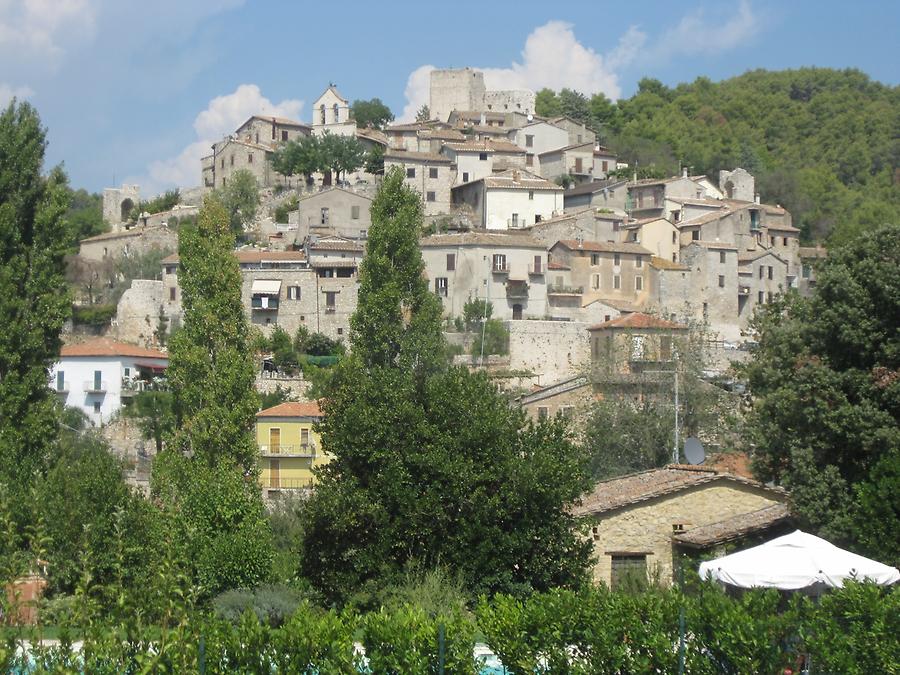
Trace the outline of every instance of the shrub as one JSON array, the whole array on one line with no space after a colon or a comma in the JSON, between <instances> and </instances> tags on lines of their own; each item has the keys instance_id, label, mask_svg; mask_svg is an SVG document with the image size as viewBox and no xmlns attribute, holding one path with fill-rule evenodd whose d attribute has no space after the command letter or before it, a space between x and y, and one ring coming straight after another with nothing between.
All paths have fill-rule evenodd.
<instances>
[{"instance_id":1,"label":"shrub","mask_svg":"<svg viewBox=\"0 0 900 675\"><path fill-rule=\"evenodd\" d=\"M503 322L497 319L488 319L483 328L483 335L477 335L475 340L472 342L470 354L474 357L493 355L503 355L509 353L509 331Z\"/></svg>"},{"instance_id":2,"label":"shrub","mask_svg":"<svg viewBox=\"0 0 900 675\"><path fill-rule=\"evenodd\" d=\"M297 609L304 600L304 594L297 589L281 584L260 586L253 589L238 589L226 591L213 599L212 604L216 616L236 625L247 611L252 611L261 622L273 627L281 626Z\"/></svg>"},{"instance_id":3,"label":"shrub","mask_svg":"<svg viewBox=\"0 0 900 675\"><path fill-rule=\"evenodd\" d=\"M116 316L116 304L73 305L72 310L72 320L75 325L96 326L101 326L110 323L111 319Z\"/></svg>"}]
</instances>

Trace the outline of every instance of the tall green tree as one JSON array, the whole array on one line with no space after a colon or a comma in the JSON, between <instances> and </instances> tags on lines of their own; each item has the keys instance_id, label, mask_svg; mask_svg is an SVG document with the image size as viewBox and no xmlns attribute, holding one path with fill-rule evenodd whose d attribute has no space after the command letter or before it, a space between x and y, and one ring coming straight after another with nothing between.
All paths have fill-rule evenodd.
<instances>
[{"instance_id":1,"label":"tall green tree","mask_svg":"<svg viewBox=\"0 0 900 675\"><path fill-rule=\"evenodd\" d=\"M374 98L369 100L355 100L351 107L351 115L359 128L365 128L370 126L379 130L389 123L394 120L394 115L388 107L378 98Z\"/></svg>"},{"instance_id":2,"label":"tall green tree","mask_svg":"<svg viewBox=\"0 0 900 675\"><path fill-rule=\"evenodd\" d=\"M423 104L418 110L416 114L416 122L425 122L431 120L431 115L429 107L427 104Z\"/></svg>"},{"instance_id":3,"label":"tall green tree","mask_svg":"<svg viewBox=\"0 0 900 675\"><path fill-rule=\"evenodd\" d=\"M185 321L170 341L170 365L167 375L173 398L175 430L153 465L152 489L166 508L177 514L181 528L178 535L197 581L209 595L230 588L253 585L267 578L271 570L272 552L257 476L257 451L252 432L259 401L254 388L255 370L249 345L249 328L243 312L240 271L232 252L234 238L224 206L212 195L205 200L196 226L184 227L179 234L180 282Z\"/></svg>"},{"instance_id":4,"label":"tall green tree","mask_svg":"<svg viewBox=\"0 0 900 675\"><path fill-rule=\"evenodd\" d=\"M247 226L252 223L256 215L259 204L259 190L255 176L249 170L241 169L233 173L225 187L221 189L220 200L227 213L231 229L236 234L242 233Z\"/></svg>"},{"instance_id":5,"label":"tall green tree","mask_svg":"<svg viewBox=\"0 0 900 675\"><path fill-rule=\"evenodd\" d=\"M47 386L47 370L59 355L61 329L70 311L65 276L64 257L69 238L64 215L71 201L62 170L54 169L46 176L42 174L46 140L46 133L34 108L27 103L17 103L14 99L0 115L0 327L0 482L14 488L27 489L36 474L44 470L57 430L56 399Z\"/></svg>"},{"instance_id":6,"label":"tall green tree","mask_svg":"<svg viewBox=\"0 0 900 675\"><path fill-rule=\"evenodd\" d=\"M790 488L795 510L811 528L836 541L895 563L900 557L900 502L895 498L900 487L900 274L900 225L889 225L860 237L846 246L832 250L818 270L816 291L807 299L791 296L766 308L754 321L759 341L747 370L754 403L748 430L756 449L754 466L762 479L779 481Z\"/></svg>"},{"instance_id":7,"label":"tall green tree","mask_svg":"<svg viewBox=\"0 0 900 675\"><path fill-rule=\"evenodd\" d=\"M567 507L586 487L583 456L569 441L561 421L530 425L520 410L513 410L486 377L448 366L440 325L440 302L428 288L417 243L423 220L421 198L405 185L401 170L389 171L373 204L367 252L360 270L359 306L351 321L351 353L339 365L324 404L321 440L334 459L320 471L320 481L304 512L305 524L300 571L331 600L371 599L380 586L401 580L405 569L417 565L426 570L444 566L463 579L470 593L504 590L517 592L579 582L586 564L589 544L578 538Z\"/></svg>"}]
</instances>

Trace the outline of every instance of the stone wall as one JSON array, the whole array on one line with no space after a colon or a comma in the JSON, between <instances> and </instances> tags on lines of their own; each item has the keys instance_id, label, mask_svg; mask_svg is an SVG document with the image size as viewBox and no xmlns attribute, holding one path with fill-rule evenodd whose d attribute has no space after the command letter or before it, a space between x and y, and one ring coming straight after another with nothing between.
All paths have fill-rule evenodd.
<instances>
[{"instance_id":1,"label":"stone wall","mask_svg":"<svg viewBox=\"0 0 900 675\"><path fill-rule=\"evenodd\" d=\"M723 479L637 504L595 517L597 527L593 535L596 563L593 569L594 582L610 584L612 553L647 553L648 574L652 580L658 578L662 583L671 584L673 571L673 526L680 525L686 530L758 510L782 501L778 494L761 488Z\"/></svg>"},{"instance_id":2,"label":"stone wall","mask_svg":"<svg viewBox=\"0 0 900 675\"><path fill-rule=\"evenodd\" d=\"M534 113L536 96L534 92L529 90L486 90L483 96L484 108L490 111L497 112L519 112L526 115Z\"/></svg>"},{"instance_id":3,"label":"stone wall","mask_svg":"<svg viewBox=\"0 0 900 675\"><path fill-rule=\"evenodd\" d=\"M302 374L295 377L291 377L278 373L268 373L263 371L257 374L255 382L256 391L261 394L267 394L274 393L278 388L289 391L297 400L308 400L307 393L311 385L311 383L303 378Z\"/></svg>"},{"instance_id":4,"label":"stone wall","mask_svg":"<svg viewBox=\"0 0 900 675\"><path fill-rule=\"evenodd\" d=\"M586 323L532 320L512 321L507 323L510 333L510 370L528 370L540 376L540 383L545 384L587 371L590 363L590 349L589 336Z\"/></svg>"},{"instance_id":5,"label":"stone wall","mask_svg":"<svg viewBox=\"0 0 900 675\"><path fill-rule=\"evenodd\" d=\"M103 192L103 202L102 211L104 220L114 227L124 222L132 206L136 205L140 200L140 187L137 185L130 185L124 184L118 188L105 188Z\"/></svg>"},{"instance_id":6,"label":"stone wall","mask_svg":"<svg viewBox=\"0 0 900 675\"><path fill-rule=\"evenodd\" d=\"M159 327L160 315L162 309L164 288L162 281L136 279L132 281L131 287L124 292L118 303L116 317L113 322L111 331L117 340L149 347L159 347L156 332Z\"/></svg>"},{"instance_id":7,"label":"stone wall","mask_svg":"<svg viewBox=\"0 0 900 675\"><path fill-rule=\"evenodd\" d=\"M82 240L79 247L79 256L88 261L99 262L107 258L117 259L124 255L143 254L153 249L175 251L177 247L177 232L164 227L151 227L149 228L135 228L125 231L113 232Z\"/></svg>"}]
</instances>

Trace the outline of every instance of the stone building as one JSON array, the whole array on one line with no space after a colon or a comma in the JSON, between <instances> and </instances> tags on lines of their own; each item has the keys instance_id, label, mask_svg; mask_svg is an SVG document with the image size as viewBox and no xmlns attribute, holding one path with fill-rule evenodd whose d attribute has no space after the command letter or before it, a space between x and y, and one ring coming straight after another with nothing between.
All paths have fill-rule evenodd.
<instances>
[{"instance_id":1,"label":"stone building","mask_svg":"<svg viewBox=\"0 0 900 675\"><path fill-rule=\"evenodd\" d=\"M543 153L569 146L569 136L567 131L544 120L534 120L521 127L508 130L508 139L519 147L525 149L526 155L525 165L528 170L541 175L546 176L541 167L540 158Z\"/></svg>"},{"instance_id":2,"label":"stone building","mask_svg":"<svg viewBox=\"0 0 900 675\"><path fill-rule=\"evenodd\" d=\"M526 115L534 113L535 93L528 90L488 90L485 85L483 73L471 68L462 69L435 69L430 73L429 110L432 118L441 121L447 121L453 111L476 111L517 112Z\"/></svg>"},{"instance_id":3,"label":"stone building","mask_svg":"<svg viewBox=\"0 0 900 675\"><path fill-rule=\"evenodd\" d=\"M811 295L816 286L816 281L817 267L827 256L827 250L823 247L818 246L814 247L798 247L798 254L801 270L797 286L801 295L807 296Z\"/></svg>"},{"instance_id":4,"label":"stone building","mask_svg":"<svg viewBox=\"0 0 900 675\"><path fill-rule=\"evenodd\" d=\"M563 210L563 189L554 183L526 171L517 169L511 169L453 187L451 192L453 205L466 205L473 210L475 227L492 230L521 229L561 214Z\"/></svg>"},{"instance_id":5,"label":"stone building","mask_svg":"<svg viewBox=\"0 0 900 675\"><path fill-rule=\"evenodd\" d=\"M560 415L571 420L579 415L579 409L586 409L593 401L593 396L588 378L583 375L573 375L544 386L535 387L529 392L519 397L516 401L532 420L537 421L554 417Z\"/></svg>"},{"instance_id":6,"label":"stone building","mask_svg":"<svg viewBox=\"0 0 900 675\"><path fill-rule=\"evenodd\" d=\"M607 179L587 182L568 188L564 194L564 206L567 211L580 208L590 207L625 213L627 192L626 181L617 179Z\"/></svg>"},{"instance_id":7,"label":"stone building","mask_svg":"<svg viewBox=\"0 0 900 675\"><path fill-rule=\"evenodd\" d=\"M118 230L98 235L81 240L79 244L79 256L85 260L93 262L101 262L105 260L118 260L124 257L145 254L152 250L171 251L177 249L178 240L176 232L166 227L135 227L127 230Z\"/></svg>"},{"instance_id":8,"label":"stone building","mask_svg":"<svg viewBox=\"0 0 900 675\"><path fill-rule=\"evenodd\" d=\"M585 143L596 144L596 135L592 130L588 129L584 123L567 116L559 116L547 120L552 124L561 128L567 131L569 138L567 145L578 145Z\"/></svg>"},{"instance_id":9,"label":"stone building","mask_svg":"<svg viewBox=\"0 0 900 675\"><path fill-rule=\"evenodd\" d=\"M595 583L603 583L615 590L636 583L643 584L656 582L671 585L674 581L678 553L711 550L747 535L771 532L786 525L790 517L785 492L751 480L703 466L670 465L661 468L603 481L583 497L575 513L589 522L595 560L592 576Z\"/></svg>"},{"instance_id":10,"label":"stone building","mask_svg":"<svg viewBox=\"0 0 900 675\"><path fill-rule=\"evenodd\" d=\"M591 182L593 178L593 144L589 142L570 145L546 151L539 155L540 169L540 175L553 181L561 176L572 176L578 182Z\"/></svg>"},{"instance_id":11,"label":"stone building","mask_svg":"<svg viewBox=\"0 0 900 675\"><path fill-rule=\"evenodd\" d=\"M525 169L525 151L514 144L504 141L486 139L475 141L469 141L462 143L444 143L442 152L456 165L456 184L463 184L478 180L511 168Z\"/></svg>"},{"instance_id":12,"label":"stone building","mask_svg":"<svg viewBox=\"0 0 900 675\"><path fill-rule=\"evenodd\" d=\"M445 315L452 317L461 316L464 304L471 299L488 300L493 304L493 318L506 319L541 318L546 315L546 289L545 280L547 257L546 250L542 243L524 235L488 232L468 232L464 233L434 235L420 240L426 275L433 290L442 299Z\"/></svg>"},{"instance_id":13,"label":"stone building","mask_svg":"<svg viewBox=\"0 0 900 675\"><path fill-rule=\"evenodd\" d=\"M103 192L102 207L103 220L116 230L124 228L132 208L140 202L140 186L123 184L120 188L105 188Z\"/></svg>"},{"instance_id":14,"label":"stone building","mask_svg":"<svg viewBox=\"0 0 900 675\"><path fill-rule=\"evenodd\" d=\"M715 242L695 241L681 249L681 263L690 270L691 288L690 299L687 304L678 303L676 298L664 298L659 307L670 307L680 321L704 324L723 339L731 341L740 339L740 297L738 266L739 258L737 248L731 244Z\"/></svg>"},{"instance_id":15,"label":"stone building","mask_svg":"<svg viewBox=\"0 0 900 675\"><path fill-rule=\"evenodd\" d=\"M747 327L757 306L771 302L779 295L785 292L792 282L788 274L788 262L777 253L771 250L761 249L750 254L738 254L738 311L740 325L742 329Z\"/></svg>"},{"instance_id":16,"label":"stone building","mask_svg":"<svg viewBox=\"0 0 900 675\"><path fill-rule=\"evenodd\" d=\"M390 149L385 154L384 160L386 172L397 165L403 170L406 184L421 195L426 216L449 213L451 202L451 188L456 179L456 166L450 157L432 152L417 152L395 149Z\"/></svg>"},{"instance_id":17,"label":"stone building","mask_svg":"<svg viewBox=\"0 0 900 675\"><path fill-rule=\"evenodd\" d=\"M297 226L294 244L301 247L309 238L335 235L349 239L366 241L371 223L370 211L372 199L366 195L353 190L339 187L332 187L301 198L298 202L298 210L288 214L289 223Z\"/></svg>"},{"instance_id":18,"label":"stone building","mask_svg":"<svg viewBox=\"0 0 900 675\"><path fill-rule=\"evenodd\" d=\"M337 135L356 136L356 123L351 119L350 102L341 96L334 84L329 84L325 91L312 103L312 132L317 135L328 133Z\"/></svg>"},{"instance_id":19,"label":"stone building","mask_svg":"<svg viewBox=\"0 0 900 675\"><path fill-rule=\"evenodd\" d=\"M593 179L606 179L609 173L616 170L618 162L618 157L614 152L605 146L597 145L593 151Z\"/></svg>"}]
</instances>

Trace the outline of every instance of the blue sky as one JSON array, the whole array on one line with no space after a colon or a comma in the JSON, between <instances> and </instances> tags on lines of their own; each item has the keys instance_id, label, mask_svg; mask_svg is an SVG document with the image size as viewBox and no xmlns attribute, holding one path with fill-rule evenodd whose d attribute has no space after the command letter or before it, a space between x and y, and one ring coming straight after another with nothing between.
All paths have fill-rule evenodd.
<instances>
[{"instance_id":1,"label":"blue sky","mask_svg":"<svg viewBox=\"0 0 900 675\"><path fill-rule=\"evenodd\" d=\"M15 95L33 102L49 130L48 162L64 162L74 186L97 190L125 181L141 183L145 197L170 186L199 184L199 155L215 140L257 111L309 119L310 102L332 81L348 99L379 97L400 117L419 106L427 94L427 66L485 68L488 86L599 90L614 98L632 94L640 77L651 76L671 85L705 75L717 81L755 68L778 69L805 66L858 67L880 81L896 86L900 80L900 2L858 2L749 0L693 2L529 2L320 2L261 0L0 0L0 104Z\"/></svg>"}]
</instances>

